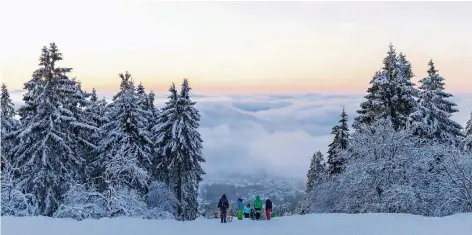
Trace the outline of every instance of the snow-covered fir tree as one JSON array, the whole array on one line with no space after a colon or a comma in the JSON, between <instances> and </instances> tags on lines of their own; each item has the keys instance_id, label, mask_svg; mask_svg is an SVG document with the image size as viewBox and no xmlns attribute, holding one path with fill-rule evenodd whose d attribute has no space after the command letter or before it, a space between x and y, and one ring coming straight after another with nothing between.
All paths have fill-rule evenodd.
<instances>
[{"instance_id":1,"label":"snow-covered fir tree","mask_svg":"<svg viewBox=\"0 0 472 235\"><path fill-rule=\"evenodd\" d=\"M91 94L90 92L89 102L87 106L85 107L84 111L88 119L94 123L97 127L100 127L109 121L107 117L106 111L106 107L107 103L105 99L104 98L100 99L97 96L95 88L93 88Z\"/></svg>"},{"instance_id":2,"label":"snow-covered fir tree","mask_svg":"<svg viewBox=\"0 0 472 235\"><path fill-rule=\"evenodd\" d=\"M464 133L465 139L464 137L463 143L464 149L472 152L472 113L471 111L470 118L469 120L468 120L464 129Z\"/></svg>"},{"instance_id":3,"label":"snow-covered fir tree","mask_svg":"<svg viewBox=\"0 0 472 235\"><path fill-rule=\"evenodd\" d=\"M99 130L91 133L88 137L89 140L97 146L89 155L86 160L86 165L85 172L87 185L90 187L96 187L100 190L103 190L104 184L104 180L101 176L104 170L104 159L98 158L100 157L100 153L98 149L98 144L105 134L100 129L103 125L109 122L106 106L107 104L104 98L99 100L95 89L94 87L89 96L89 101L87 105L84 110L84 115L89 122L91 122L93 126L97 127Z\"/></svg>"},{"instance_id":4,"label":"snow-covered fir tree","mask_svg":"<svg viewBox=\"0 0 472 235\"><path fill-rule=\"evenodd\" d=\"M455 144L458 144L462 136L461 129L462 129L461 125L451 119L452 114L458 111L454 102L447 99L453 96L452 95L444 91L444 78L439 75L432 60L429 61L428 76L420 80L419 105L416 111L410 115L409 125L414 130L416 134L422 137L437 140L441 142L447 142Z\"/></svg>"},{"instance_id":5,"label":"snow-covered fir tree","mask_svg":"<svg viewBox=\"0 0 472 235\"><path fill-rule=\"evenodd\" d=\"M149 108L151 113L150 120L150 131L152 131L152 129L156 124L159 112L159 109L155 107L154 103L155 99L155 95L153 91L150 91L148 95L148 100L147 98Z\"/></svg>"},{"instance_id":6,"label":"snow-covered fir tree","mask_svg":"<svg viewBox=\"0 0 472 235\"><path fill-rule=\"evenodd\" d=\"M200 115L198 111L195 107L195 102L191 101L190 96L190 89L187 78L183 80L181 90L179 95L174 85L171 86L169 100L159 115L158 123L153 130L156 136L157 150L160 157L158 163L154 166L162 172L158 176L164 177L163 181L167 183L173 188L177 199L179 203L177 210L177 219L182 220L192 220L196 218L198 210L198 204L197 200L199 183L202 179L204 172L200 164L205 161L202 155L202 139L197 129L199 127Z\"/></svg>"},{"instance_id":7,"label":"snow-covered fir tree","mask_svg":"<svg viewBox=\"0 0 472 235\"><path fill-rule=\"evenodd\" d=\"M103 159L105 167L104 177L109 189L123 188L124 187L130 190L136 190L138 194L142 197L147 193L149 176L146 169L151 161L150 147L152 143L147 128L148 124L145 115L145 111L137 104L138 100L133 82L128 72L119 75L122 80L120 92L114 97L114 101L110 111L110 121L101 127L105 134L99 146L99 159Z\"/></svg>"},{"instance_id":8,"label":"snow-covered fir tree","mask_svg":"<svg viewBox=\"0 0 472 235\"><path fill-rule=\"evenodd\" d=\"M323 155L321 151L317 151L312 157L310 165L310 167L307 174L306 193L310 193L313 189L314 186L322 180L325 175L326 171L326 167L324 163Z\"/></svg>"},{"instance_id":9,"label":"snow-covered fir tree","mask_svg":"<svg viewBox=\"0 0 472 235\"><path fill-rule=\"evenodd\" d=\"M153 103L154 101L154 93L146 94L144 86L140 82L137 89L137 93L138 103L145 112L145 116L147 120L148 124L148 131L151 131L152 127L154 126L156 117L154 116L156 113L155 108Z\"/></svg>"},{"instance_id":10,"label":"snow-covered fir tree","mask_svg":"<svg viewBox=\"0 0 472 235\"><path fill-rule=\"evenodd\" d=\"M13 103L11 99L7 88L4 82L1 87L1 99L0 97L1 111L0 113L1 117L1 161L1 169L3 170L6 165L10 165L11 161L8 151L16 144L15 141L16 140L15 136L10 134L19 129L19 122L15 118L16 112Z\"/></svg>"},{"instance_id":11,"label":"snow-covered fir tree","mask_svg":"<svg viewBox=\"0 0 472 235\"><path fill-rule=\"evenodd\" d=\"M88 168L90 160L96 157L98 141L100 137L100 132L96 122L90 119L89 113L84 111L91 105L91 101L87 99L91 94L82 90L80 81L72 80L75 82L68 87L73 95L68 100L69 109L72 113L77 122L71 122L71 130L74 135L73 138L74 144L72 145L74 153L82 157L86 160L86 164L80 170L81 182L86 182L89 175L85 168Z\"/></svg>"},{"instance_id":12,"label":"snow-covered fir tree","mask_svg":"<svg viewBox=\"0 0 472 235\"><path fill-rule=\"evenodd\" d=\"M73 127L86 125L75 118L73 112L69 109L77 90L71 88L76 86L75 82L66 76L72 69L57 67L57 62L63 59L55 44L51 43L49 48L43 48L40 60L40 68L35 71L33 76L35 83L28 98L22 113L25 122L17 133L19 143L12 150L18 170L18 179L23 192L29 193L36 198L39 208L38 214L50 216L57 210L62 201L64 193L68 190L70 184L78 179L84 163L84 158L74 152L77 143L73 131ZM32 84L25 84L26 87Z\"/></svg>"},{"instance_id":13,"label":"snow-covered fir tree","mask_svg":"<svg viewBox=\"0 0 472 235\"><path fill-rule=\"evenodd\" d=\"M33 117L36 115L36 104L33 99L37 98L41 93L44 85L44 81L41 77L41 74L36 71L32 74L32 79L25 83L24 84L24 88L27 92L23 96L23 100L24 104L18 109L18 114L20 118L22 125L28 125ZM48 47L43 47L42 51L42 55L47 56L48 52ZM40 64L40 66L45 66L43 65Z\"/></svg>"},{"instance_id":14,"label":"snow-covered fir tree","mask_svg":"<svg viewBox=\"0 0 472 235\"><path fill-rule=\"evenodd\" d=\"M391 120L396 130L402 127L406 126L409 115L413 112L416 106L415 96L418 94L411 81L413 74L411 71L411 66L403 54L398 55L391 44L386 56L383 61L384 66L381 71L376 73L370 83L371 87L367 91L368 93L365 97L366 101L360 104L361 109L356 112L360 115L355 118L353 126L356 130L362 124L369 124L381 118L386 118Z\"/></svg>"},{"instance_id":15,"label":"snow-covered fir tree","mask_svg":"<svg viewBox=\"0 0 472 235\"><path fill-rule=\"evenodd\" d=\"M340 153L348 148L349 140L348 116L343 108L338 125L334 126L331 133L334 137L333 142L329 144L328 155L328 161L327 159L329 174L338 174L342 172L344 160L341 156Z\"/></svg>"},{"instance_id":16,"label":"snow-covered fir tree","mask_svg":"<svg viewBox=\"0 0 472 235\"><path fill-rule=\"evenodd\" d=\"M314 188L324 180L325 180L327 176L327 172L326 165L323 163L324 159L320 150L313 155L311 160L310 167L307 173L307 179L305 193L305 198L299 202L296 209L296 213L301 214L305 214L309 212L312 199L311 195L312 196Z\"/></svg>"},{"instance_id":17,"label":"snow-covered fir tree","mask_svg":"<svg viewBox=\"0 0 472 235\"><path fill-rule=\"evenodd\" d=\"M172 128L174 124L173 122L176 118L177 113L178 91L177 92L174 82L169 89L170 94L164 106L158 116L156 121L156 125L152 129L152 133L154 144L155 154L157 154L157 157L153 158L153 162L151 172L150 171L151 178L164 182L168 185L170 185L170 173L168 167L170 161L172 161L172 149L169 147L171 142L174 141Z\"/></svg>"}]
</instances>

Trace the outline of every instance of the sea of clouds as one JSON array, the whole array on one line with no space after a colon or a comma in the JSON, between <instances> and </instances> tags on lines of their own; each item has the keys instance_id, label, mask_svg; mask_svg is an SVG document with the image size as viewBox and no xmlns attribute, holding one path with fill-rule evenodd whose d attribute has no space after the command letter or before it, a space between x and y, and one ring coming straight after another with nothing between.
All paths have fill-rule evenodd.
<instances>
[{"instance_id":1,"label":"sea of clouds","mask_svg":"<svg viewBox=\"0 0 472 235\"><path fill-rule=\"evenodd\" d=\"M201 123L200 132L204 141L204 156L206 160L204 167L207 179L217 177L222 174L240 173L244 174L263 173L278 176L303 179L306 175L312 155L316 151L320 150L325 154L328 144L332 141L331 128L337 124L342 108L346 109L351 124L364 94L351 95L343 94L297 94L291 95L283 94L261 95L208 95L194 94L193 98L201 114ZM458 104L459 111L452 118L464 126L472 110L472 94L462 94L451 99ZM21 98L23 91L12 91L11 95L17 108L22 104ZM155 103L157 107L163 107L167 94L156 94ZM112 94L98 94L111 101Z\"/></svg>"}]
</instances>

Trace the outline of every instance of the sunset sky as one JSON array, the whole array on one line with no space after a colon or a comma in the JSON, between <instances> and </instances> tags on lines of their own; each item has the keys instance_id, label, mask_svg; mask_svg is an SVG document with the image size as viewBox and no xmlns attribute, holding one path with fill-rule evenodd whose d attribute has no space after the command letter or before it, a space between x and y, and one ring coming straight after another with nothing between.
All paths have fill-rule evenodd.
<instances>
[{"instance_id":1,"label":"sunset sky","mask_svg":"<svg viewBox=\"0 0 472 235\"><path fill-rule=\"evenodd\" d=\"M0 4L1 46L1 80L12 89L21 89L37 66L41 48L52 41L56 42L64 57L61 66L72 67L75 75L86 89L96 88L100 91L113 91L119 88L118 73L130 71L135 81L143 82L146 88L158 92L166 90L172 81L179 83L185 77L189 78L195 92L202 93L270 93L293 92L351 93L364 92L372 76L379 68L391 42L398 51L405 53L416 75L415 81L425 76L429 59L433 58L440 73L446 80L448 90L457 93L472 92L472 2L285 2L172 2L138 1L31 1L3 0Z\"/></svg>"}]
</instances>

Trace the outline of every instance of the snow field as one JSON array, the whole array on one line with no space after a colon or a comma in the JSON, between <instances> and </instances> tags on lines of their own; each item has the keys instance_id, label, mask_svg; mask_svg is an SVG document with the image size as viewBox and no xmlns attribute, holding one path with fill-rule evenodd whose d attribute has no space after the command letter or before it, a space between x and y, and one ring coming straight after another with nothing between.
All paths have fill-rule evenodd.
<instances>
[{"instance_id":1,"label":"snow field","mask_svg":"<svg viewBox=\"0 0 472 235\"><path fill-rule=\"evenodd\" d=\"M149 220L125 217L115 218L105 218L97 220L89 219L81 221L76 221L72 219L61 219L45 217L2 217L1 235L129 235L230 235L253 234L288 235L468 235L472 234L472 213L465 213L440 218L434 217L426 217L404 214L316 214L300 216L300 215L276 218L270 221L255 221L247 220L239 221L235 218L232 223L222 224L218 220L200 219L193 221L182 222L171 220Z\"/></svg>"}]
</instances>

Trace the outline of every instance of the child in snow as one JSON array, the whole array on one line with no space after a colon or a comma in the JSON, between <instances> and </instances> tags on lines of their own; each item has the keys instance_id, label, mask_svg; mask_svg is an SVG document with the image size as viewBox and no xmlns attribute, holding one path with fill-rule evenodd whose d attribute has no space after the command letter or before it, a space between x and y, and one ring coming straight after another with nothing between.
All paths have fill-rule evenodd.
<instances>
[{"instance_id":1,"label":"child in snow","mask_svg":"<svg viewBox=\"0 0 472 235\"><path fill-rule=\"evenodd\" d=\"M237 214L238 220L242 220L243 215L244 205L243 200L240 198L238 198L237 205Z\"/></svg>"},{"instance_id":2,"label":"child in snow","mask_svg":"<svg viewBox=\"0 0 472 235\"><path fill-rule=\"evenodd\" d=\"M245 219L246 218L250 218L251 208L250 204L247 204L247 205L244 209L243 211Z\"/></svg>"},{"instance_id":3,"label":"child in snow","mask_svg":"<svg viewBox=\"0 0 472 235\"><path fill-rule=\"evenodd\" d=\"M255 219L255 212L254 208L252 208L250 214L250 219L253 220Z\"/></svg>"}]
</instances>

